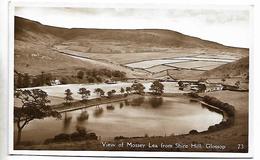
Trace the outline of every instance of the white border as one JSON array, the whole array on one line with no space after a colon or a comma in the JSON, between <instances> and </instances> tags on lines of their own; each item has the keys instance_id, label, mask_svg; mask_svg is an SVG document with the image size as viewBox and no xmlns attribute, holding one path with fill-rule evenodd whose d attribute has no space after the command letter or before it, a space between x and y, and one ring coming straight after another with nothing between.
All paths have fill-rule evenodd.
<instances>
[{"instance_id":1,"label":"white border","mask_svg":"<svg viewBox=\"0 0 260 160\"><path fill-rule=\"evenodd\" d=\"M8 43L9 42L8 48L9 52L8 59L9 77L8 81L9 89L9 98L8 96L9 104L9 120L8 124L9 128L8 134L9 150L9 154L14 155L31 155L66 156L78 156L101 157L175 157L184 158L182 157L191 158L198 157L213 158L253 158L253 136L252 132L253 120L253 85L254 84L252 70L253 72L253 16L254 10L253 1L240 1L234 2L219 0L220 1L213 0L209 1L201 0L196 0L192 1L186 0L180 2L176 0L170 1L165 1L168 3L163 3L158 1L150 0L144 0L140 3L136 0L132 1L131 3L126 1L125 2L118 0L111 0L105 3L100 0L90 0L84 1L80 0L76 1L65 0L57 1L49 0L37 1L25 1L18 0L14 1L9 1L9 25L8 29L9 37ZM213 152L215 153L207 152L158 152L118 151L49 151L15 150L13 148L13 133L14 129L13 122L13 86L14 54L14 12L15 7L77 7L100 8L115 8L113 7L122 8L174 8L176 5L186 8L188 7L184 5L193 6L201 6L205 5L208 9L208 5L230 5L234 6L234 3L236 7L241 7L248 6L250 10L251 36L251 45L249 54L250 56L250 80L249 87L250 85L249 94L249 120L248 149L249 147L248 153L221 153Z\"/></svg>"}]
</instances>

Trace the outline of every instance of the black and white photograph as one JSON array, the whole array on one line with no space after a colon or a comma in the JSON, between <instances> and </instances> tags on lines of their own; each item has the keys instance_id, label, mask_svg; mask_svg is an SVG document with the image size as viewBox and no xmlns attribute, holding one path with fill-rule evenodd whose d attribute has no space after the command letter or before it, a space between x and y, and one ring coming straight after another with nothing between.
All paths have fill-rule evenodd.
<instances>
[{"instance_id":1,"label":"black and white photograph","mask_svg":"<svg viewBox=\"0 0 260 160\"><path fill-rule=\"evenodd\" d=\"M122 7L118 6L96 7L84 5L80 6L52 6L14 5L10 24L13 24L13 44L11 60L11 98L12 102L9 108L9 134L10 150L14 153L41 151L65 151L76 152L95 151L98 156L102 151L117 152L123 151L128 152L173 153L220 153L247 154L251 153L250 138L250 82L251 77L250 63L252 40L251 34L252 30L252 7L247 5L174 5L165 7L157 6L148 7L132 6Z\"/></svg>"}]
</instances>

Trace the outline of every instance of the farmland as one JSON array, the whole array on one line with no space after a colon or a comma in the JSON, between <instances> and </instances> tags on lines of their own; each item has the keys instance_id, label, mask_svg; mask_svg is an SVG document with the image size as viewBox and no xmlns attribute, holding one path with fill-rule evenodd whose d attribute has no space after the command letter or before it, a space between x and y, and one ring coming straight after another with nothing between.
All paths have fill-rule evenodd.
<instances>
[{"instance_id":1,"label":"farmland","mask_svg":"<svg viewBox=\"0 0 260 160\"><path fill-rule=\"evenodd\" d=\"M149 77L161 77L165 76L169 73L174 73L175 78L189 78L190 76L199 75L203 73L203 71L208 71L218 67L235 61L244 56L240 54L234 54L230 53L226 54L225 53L217 54L214 50L209 54L203 53L203 51L196 51L193 53L188 49L183 49L187 53L181 53L177 50L173 50L169 49L161 53L156 51L155 52L129 53L126 60L125 54L120 54L112 53L107 56L103 53L90 53L84 50L82 52L82 48L67 46L63 44L63 45L54 46L54 49L59 52L78 59L90 61L96 61L103 64L125 68L124 70L130 69L135 72L134 76Z\"/></svg>"}]
</instances>

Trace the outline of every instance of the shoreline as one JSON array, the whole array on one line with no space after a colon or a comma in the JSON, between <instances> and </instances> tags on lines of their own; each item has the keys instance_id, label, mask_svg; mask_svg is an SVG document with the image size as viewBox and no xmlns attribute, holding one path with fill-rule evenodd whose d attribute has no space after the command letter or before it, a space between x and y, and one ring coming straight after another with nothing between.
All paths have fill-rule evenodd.
<instances>
[{"instance_id":1,"label":"shoreline","mask_svg":"<svg viewBox=\"0 0 260 160\"><path fill-rule=\"evenodd\" d=\"M133 97L144 96L153 96L149 93L145 93L145 95L141 95L133 93L131 93L127 95L123 94L113 95L115 96L111 97L110 98L105 96L100 98L95 98L87 100L85 102L81 100L77 100L73 102L70 103L70 105L67 105L63 103L52 105L50 106L54 109L60 113L72 111L80 109L87 108L104 104L116 102L126 100ZM161 96L164 97L173 97L180 96L184 95L184 93L165 93Z\"/></svg>"},{"instance_id":2,"label":"shoreline","mask_svg":"<svg viewBox=\"0 0 260 160\"><path fill-rule=\"evenodd\" d=\"M127 100L129 97L130 96L132 97L134 95L123 96L125 95L117 95L115 96L110 98L106 97L97 98L88 100L85 102L81 100L78 100L70 103L72 104L68 105L67 105L63 103L56 105L52 105L52 108L60 113L73 111L76 110L80 109L87 108L104 104L106 104L120 101Z\"/></svg>"},{"instance_id":3,"label":"shoreline","mask_svg":"<svg viewBox=\"0 0 260 160\"><path fill-rule=\"evenodd\" d=\"M202 94L203 96L208 95L216 97L222 101L225 102L227 98L225 94L233 93L235 98L231 97L230 101L232 105L236 106L236 116L233 118L236 119L234 124L226 126L223 128L218 128L218 130L210 131L204 131L193 134L186 134L182 135L168 136L138 137L134 138L130 137L126 139L112 140L106 142L116 143L116 144L129 142L138 143L154 143L158 144L163 143L185 143L189 144L198 143L210 143L208 142L217 143L222 143L226 145L226 149L221 152L228 152L232 151L239 152L247 152L247 141L245 136L247 132L243 131L241 134L241 130L240 125L244 126L247 124L245 119L243 115L247 114L247 108L240 106L247 105L247 103L237 103L241 96L245 98L247 97L248 93L243 92L242 95L238 92L224 91L216 92ZM16 149L24 149L24 148L33 150L38 149L42 150L46 149L55 150L79 150L108 151L106 150L115 151L153 151L148 148L139 149L123 148L103 148L100 140L94 141L89 142L84 140L85 141L54 143L46 145L21 146L16 146ZM222 151L216 150L218 151L212 150L209 151L204 148L200 149L191 149L186 150L181 149L173 150L153 149L156 151L188 151L195 152L197 151L220 152ZM245 144L245 149L239 151L235 148L237 143ZM241 112L241 108L246 110L246 112ZM220 94L224 92L224 95ZM124 98L129 98L128 96ZM121 100L120 98L116 100ZM234 101L236 105L234 105ZM86 149L86 145L88 146Z\"/></svg>"}]
</instances>

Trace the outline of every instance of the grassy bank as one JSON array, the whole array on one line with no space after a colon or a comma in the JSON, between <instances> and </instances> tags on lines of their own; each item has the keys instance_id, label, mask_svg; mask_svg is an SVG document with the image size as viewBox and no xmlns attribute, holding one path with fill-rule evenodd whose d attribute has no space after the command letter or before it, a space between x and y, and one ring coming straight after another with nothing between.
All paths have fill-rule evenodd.
<instances>
[{"instance_id":1,"label":"grassy bank","mask_svg":"<svg viewBox=\"0 0 260 160\"><path fill-rule=\"evenodd\" d=\"M82 100L72 102L69 104L62 103L62 104L53 105L52 108L56 110L61 113L80 109L85 108L91 107L93 106L97 106L99 105L111 103L125 100L132 97L139 96L137 95L126 95L128 96L122 95L116 95L110 98L106 97L97 98L84 101L80 101Z\"/></svg>"}]
</instances>

